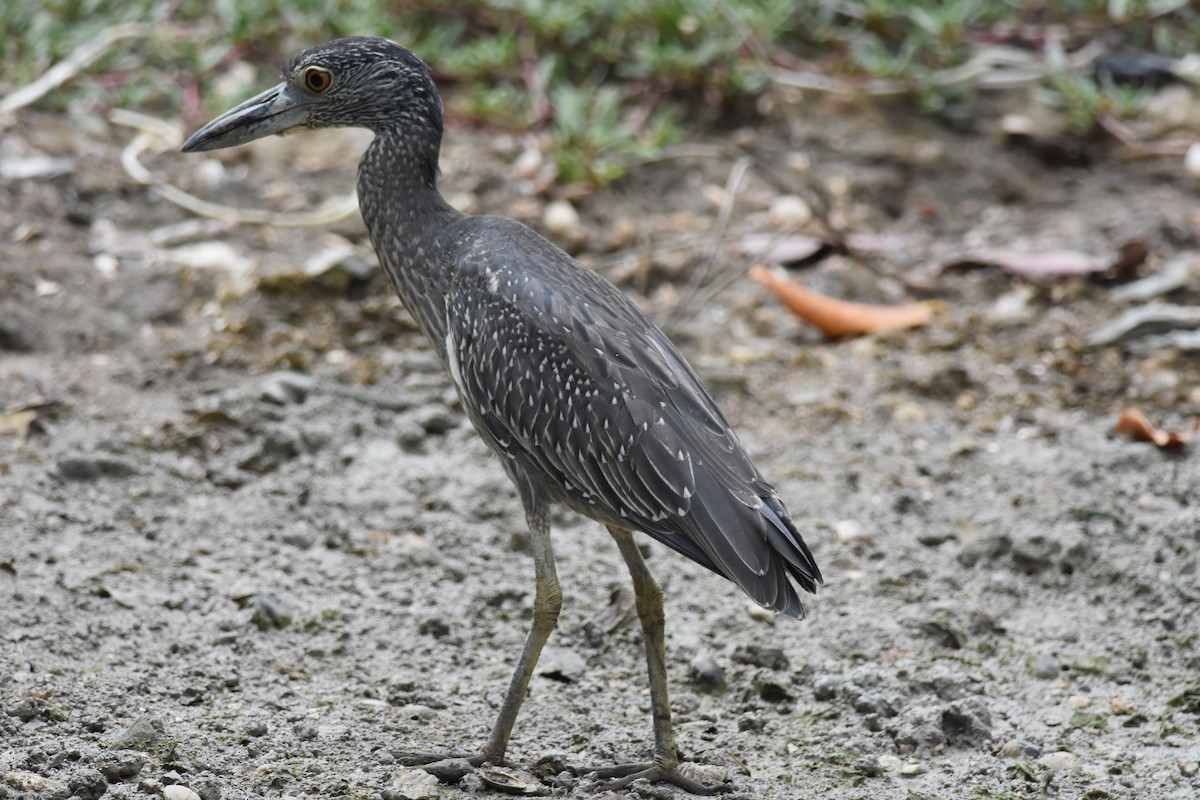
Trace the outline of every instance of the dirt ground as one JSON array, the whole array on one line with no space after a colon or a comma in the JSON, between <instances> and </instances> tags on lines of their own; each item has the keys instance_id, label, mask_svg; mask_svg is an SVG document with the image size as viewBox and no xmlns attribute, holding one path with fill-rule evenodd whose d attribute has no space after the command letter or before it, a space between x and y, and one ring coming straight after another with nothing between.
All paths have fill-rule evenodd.
<instances>
[{"instance_id":1,"label":"dirt ground","mask_svg":"<svg viewBox=\"0 0 1200 800\"><path fill-rule=\"evenodd\" d=\"M1162 426L1183 430L1200 408L1200 354L1139 330L1113 345L1088 346L1095 330L1146 301L1200 305L1200 278L1155 301L1122 299L1121 285L1086 279L1029 282L990 268L941 270L986 248L1022 252L1074 249L1107 258L1129 240L1149 245L1139 278L1200 252L1198 185L1171 159L1130 160L1101 142L1071 154L1005 143L996 133L999 110L951 126L894 109L796 100L773 108L752 127L708 133L674 156L639 166L613 187L573 199L581 221L551 214L552 236L620 282L682 345L791 509L828 579L803 622L764 617L732 585L652 543L650 564L665 584L671 685L680 748L688 759L729 768L739 798L1195 798L1200 787L1199 460L1110 435L1121 408L1135 405ZM490 792L474 773L449 786L398 764L398 751L478 748L485 739L528 624L533 591L519 504L501 469L464 420L448 379L377 271L359 219L311 229L203 222L131 179L119 162L130 129L31 112L0 134L3 160L66 159L39 177L6 176L0 191L0 798L135 797L314 797L464 797ZM565 611L516 728L509 757L552 797L609 797L593 780L562 769L647 757L652 739L641 645L619 556L600 526L563 511L553 520ZM739 245L754 235L781 236L804 212L777 197L795 192L816 205L821 186L834 220L852 232L887 238L865 258L834 253L789 274L816 290L869 303L931 298L939 311L929 328L831 343L805 328L754 282L739 278L715 296L690 292L693 274L719 281L750 263ZM283 210L306 209L351 190L361 134L301 134L206 158L167 150L141 159L160 178L217 203ZM515 215L542 227L545 206L536 139L453 125L443 155L444 193L462 208ZM676 789L638 784L614 797L672 797ZM743 182L728 181L740 155L750 158Z\"/></svg>"}]
</instances>

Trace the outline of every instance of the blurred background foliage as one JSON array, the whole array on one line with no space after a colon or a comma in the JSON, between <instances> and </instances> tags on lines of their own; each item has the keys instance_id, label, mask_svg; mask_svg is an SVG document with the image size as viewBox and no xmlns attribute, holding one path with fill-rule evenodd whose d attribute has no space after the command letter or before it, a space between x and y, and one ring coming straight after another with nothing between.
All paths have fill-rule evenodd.
<instances>
[{"instance_id":1,"label":"blurred background foliage","mask_svg":"<svg viewBox=\"0 0 1200 800\"><path fill-rule=\"evenodd\" d=\"M1094 40L1112 47L1176 58L1195 51L1200 40L1200 6L1187 0L917 0L609 0L464 0L45 0L0 3L0 94L20 87L114 25L138 23L148 26L146 34L125 38L62 90L43 98L39 107L94 115L119 106L201 121L274 80L277 63L296 51L334 36L369 33L397 38L428 61L442 87L455 87L448 110L456 122L546 131L562 180L604 183L620 175L628 160L649 156L682 137L686 126L701 123L745 124L757 97L770 88L770 69L781 66L842 80L899 79L916 108L940 114L970 99L970 83L947 85L934 79L938 72L966 62L980 45L1003 43L1037 52L1052 42L1068 51ZM1093 75L1051 75L1040 88L1070 117L1072 129L1086 136L1100 113L1136 114L1140 95Z\"/></svg>"}]
</instances>

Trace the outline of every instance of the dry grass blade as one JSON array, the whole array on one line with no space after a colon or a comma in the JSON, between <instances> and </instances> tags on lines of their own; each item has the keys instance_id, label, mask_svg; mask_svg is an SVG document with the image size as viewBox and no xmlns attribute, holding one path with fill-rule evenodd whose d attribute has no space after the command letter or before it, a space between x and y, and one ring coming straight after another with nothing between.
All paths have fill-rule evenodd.
<instances>
[{"instance_id":1,"label":"dry grass blade","mask_svg":"<svg viewBox=\"0 0 1200 800\"><path fill-rule=\"evenodd\" d=\"M775 275L763 265L754 265L749 272L749 276L765 286L797 316L815 326L830 338L841 338L894 329L923 326L932 320L932 308L926 303L911 303L894 306L883 306L863 304L830 298Z\"/></svg>"}]
</instances>

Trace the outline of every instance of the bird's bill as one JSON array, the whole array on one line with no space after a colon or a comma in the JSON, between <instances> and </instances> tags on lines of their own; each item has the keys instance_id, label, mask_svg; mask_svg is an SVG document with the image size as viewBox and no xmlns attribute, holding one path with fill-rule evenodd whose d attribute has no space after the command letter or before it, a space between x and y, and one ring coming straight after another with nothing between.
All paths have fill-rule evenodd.
<instances>
[{"instance_id":1,"label":"bird's bill","mask_svg":"<svg viewBox=\"0 0 1200 800\"><path fill-rule=\"evenodd\" d=\"M215 150L239 145L274 134L281 134L306 124L308 116L308 104L296 95L288 83L280 84L245 101L211 121L193 134L181 148L185 152Z\"/></svg>"}]
</instances>

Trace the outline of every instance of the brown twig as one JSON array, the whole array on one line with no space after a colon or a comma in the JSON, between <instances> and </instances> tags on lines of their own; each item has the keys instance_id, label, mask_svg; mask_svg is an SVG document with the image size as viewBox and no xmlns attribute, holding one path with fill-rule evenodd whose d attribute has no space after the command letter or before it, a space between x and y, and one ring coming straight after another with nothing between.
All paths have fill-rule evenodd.
<instances>
[{"instance_id":1,"label":"brown twig","mask_svg":"<svg viewBox=\"0 0 1200 800\"><path fill-rule=\"evenodd\" d=\"M1097 118L1097 125L1127 149L1130 158L1182 157L1195 142L1176 139L1175 140L1143 141L1126 125L1110 115L1102 115Z\"/></svg>"}]
</instances>

